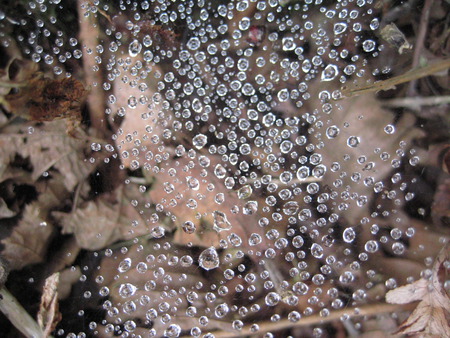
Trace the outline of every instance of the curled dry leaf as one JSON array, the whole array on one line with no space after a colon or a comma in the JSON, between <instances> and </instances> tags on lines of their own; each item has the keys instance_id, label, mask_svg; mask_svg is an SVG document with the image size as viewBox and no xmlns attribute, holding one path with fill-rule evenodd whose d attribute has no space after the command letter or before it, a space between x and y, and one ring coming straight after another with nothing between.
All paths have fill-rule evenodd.
<instances>
[{"instance_id":1,"label":"curled dry leaf","mask_svg":"<svg viewBox=\"0 0 450 338\"><path fill-rule=\"evenodd\" d=\"M431 276L428 278L423 278L413 283L395 289L390 291L386 294L386 302L396 304L404 304L416 301L420 301L416 308L406 321L401 324L397 332L401 334L417 334L436 335L442 337L450 337L450 325L448 320L450 313L450 299L443 285L449 269L449 253L447 245L438 256L433 267Z\"/></svg>"},{"instance_id":2,"label":"curled dry leaf","mask_svg":"<svg viewBox=\"0 0 450 338\"><path fill-rule=\"evenodd\" d=\"M21 220L13 229L11 234L0 242L4 247L1 253L4 258L10 263L11 269L15 270L19 270L28 265L38 263L44 260L50 237L53 232L53 227L46 222L41 216L39 205L35 202L26 206Z\"/></svg>"},{"instance_id":3,"label":"curled dry leaf","mask_svg":"<svg viewBox=\"0 0 450 338\"><path fill-rule=\"evenodd\" d=\"M21 82L17 84L13 91L8 94L4 98L6 102L8 110L13 113L33 121L42 122L51 121L61 119L67 119L67 127L69 134L73 135L75 128L81 123L81 106L87 94L87 92L81 82L73 78L66 78L58 80L49 79L39 72L30 72L33 68L25 62L23 66L25 69L20 77Z\"/></svg>"},{"instance_id":4,"label":"curled dry leaf","mask_svg":"<svg viewBox=\"0 0 450 338\"><path fill-rule=\"evenodd\" d=\"M37 315L38 324L44 332L44 337L49 337L51 332L55 329L57 324L61 321L62 317L58 309L58 292L57 292L59 281L59 273L54 273L46 279L44 287L38 314Z\"/></svg>"}]
</instances>

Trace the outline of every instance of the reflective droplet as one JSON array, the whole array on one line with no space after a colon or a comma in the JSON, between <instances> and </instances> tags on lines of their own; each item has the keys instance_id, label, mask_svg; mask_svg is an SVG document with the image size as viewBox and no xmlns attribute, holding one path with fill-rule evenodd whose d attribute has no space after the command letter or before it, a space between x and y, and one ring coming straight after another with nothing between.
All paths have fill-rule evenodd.
<instances>
[{"instance_id":1,"label":"reflective droplet","mask_svg":"<svg viewBox=\"0 0 450 338\"><path fill-rule=\"evenodd\" d=\"M206 249L200 254L199 259L199 266L206 270L209 270L214 269L218 267L220 263L219 259L219 255L214 247L209 247L211 248Z\"/></svg>"},{"instance_id":2,"label":"reflective droplet","mask_svg":"<svg viewBox=\"0 0 450 338\"><path fill-rule=\"evenodd\" d=\"M239 199L246 199L252 196L253 190L251 186L249 185L245 185L238 190L237 194Z\"/></svg>"},{"instance_id":3,"label":"reflective droplet","mask_svg":"<svg viewBox=\"0 0 450 338\"><path fill-rule=\"evenodd\" d=\"M226 214L220 211L214 211L213 214L214 222L213 229L218 232L229 230L232 228L231 224L228 220Z\"/></svg>"},{"instance_id":4,"label":"reflective droplet","mask_svg":"<svg viewBox=\"0 0 450 338\"><path fill-rule=\"evenodd\" d=\"M331 81L336 78L337 74L338 76L339 71L337 66L333 64L328 64L322 72L321 77L321 81Z\"/></svg>"},{"instance_id":5,"label":"reflective droplet","mask_svg":"<svg viewBox=\"0 0 450 338\"><path fill-rule=\"evenodd\" d=\"M208 140L207 136L203 134L199 134L195 136L194 136L192 140L194 146L198 149L199 149L203 148L206 144Z\"/></svg>"},{"instance_id":6,"label":"reflective droplet","mask_svg":"<svg viewBox=\"0 0 450 338\"><path fill-rule=\"evenodd\" d=\"M142 47L142 44L137 40L133 40L129 45L128 51L130 56L132 57L136 57L141 51Z\"/></svg>"},{"instance_id":7,"label":"reflective droplet","mask_svg":"<svg viewBox=\"0 0 450 338\"><path fill-rule=\"evenodd\" d=\"M344 242L348 243L352 243L356 237L355 230L354 232L353 228L346 228L343 233L343 238Z\"/></svg>"}]
</instances>

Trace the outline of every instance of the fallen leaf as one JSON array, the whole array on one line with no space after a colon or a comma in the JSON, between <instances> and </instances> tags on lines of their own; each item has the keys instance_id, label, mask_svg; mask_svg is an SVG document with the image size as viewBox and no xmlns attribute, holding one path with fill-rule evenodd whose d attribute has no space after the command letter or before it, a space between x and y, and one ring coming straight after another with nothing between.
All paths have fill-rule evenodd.
<instances>
[{"instance_id":1,"label":"fallen leaf","mask_svg":"<svg viewBox=\"0 0 450 338\"><path fill-rule=\"evenodd\" d=\"M82 274L80 267L74 267L72 266L61 271L60 274L60 282L58 286L58 295L57 295L59 300L63 300L69 297L72 289L72 286L79 281Z\"/></svg>"},{"instance_id":2,"label":"fallen leaf","mask_svg":"<svg viewBox=\"0 0 450 338\"><path fill-rule=\"evenodd\" d=\"M44 332L44 337L49 337L51 332L55 329L57 324L61 321L62 317L58 309L58 293L57 291L59 283L59 273L55 273L50 276L46 278L40 305L39 310L37 316L38 323L41 328Z\"/></svg>"},{"instance_id":3,"label":"fallen leaf","mask_svg":"<svg viewBox=\"0 0 450 338\"><path fill-rule=\"evenodd\" d=\"M177 229L173 240L179 244L191 243L202 247L219 246L220 240L228 240L230 235L242 242L243 247L255 250L264 249L267 243L263 241L254 245L249 245L249 238L253 235L264 237L264 229L257 223L261 216L260 212L256 211L252 214L244 212L247 201L259 198L254 194L246 200L239 199L236 192L225 187L223 181L214 174L214 168L221 163L219 158L213 155L200 157L194 161L184 155L167 162L167 167L156 174L149 195L153 202L164 207L164 211L173 216ZM195 226L195 231L186 231L182 226L187 222L192 222ZM219 217L229 225L217 227L218 215L223 215Z\"/></svg>"},{"instance_id":4,"label":"fallen leaf","mask_svg":"<svg viewBox=\"0 0 450 338\"><path fill-rule=\"evenodd\" d=\"M0 160L4 163L10 163L18 153L22 158L29 158L33 168L32 177L34 181L40 178L44 172L54 168L64 175L64 183L68 191L73 191L74 187L81 181L85 179L94 168L94 166L86 160L85 152L86 142L68 136L60 131L62 127L60 122L56 122L35 129L33 133L29 134L23 130L15 130L10 133L4 133L0 135Z\"/></svg>"},{"instance_id":5,"label":"fallen leaf","mask_svg":"<svg viewBox=\"0 0 450 338\"><path fill-rule=\"evenodd\" d=\"M170 313L184 329L189 330L194 319L198 322L199 316L208 314L208 308L213 308L219 302L219 298L208 303L205 297L212 280L207 279L200 273L196 264L186 264L182 257L189 257L190 251L180 246L167 244L165 240L153 240L147 242L136 244L129 247L126 253L117 251L103 258L97 274L103 278L100 287L100 294L107 296L108 314L105 319L109 322L114 322L119 316L122 321L133 320L138 326L147 327L149 323L161 334L170 323L160 320L165 313ZM190 321L182 324L178 319L188 317L188 307L195 307L196 312L192 313ZM185 290L181 294L178 290Z\"/></svg>"},{"instance_id":6,"label":"fallen leaf","mask_svg":"<svg viewBox=\"0 0 450 338\"><path fill-rule=\"evenodd\" d=\"M15 81L19 80L21 82L12 82L11 86L17 85L12 91L4 97L7 108L10 112L33 121L41 122L62 119L67 119L69 132L71 134L81 121L81 105L88 94L81 82L73 78L66 78L54 80L46 77L41 73L36 70L36 63L29 61L18 61L18 74L12 77ZM11 68L14 63L12 63L9 68Z\"/></svg>"},{"instance_id":7,"label":"fallen leaf","mask_svg":"<svg viewBox=\"0 0 450 338\"><path fill-rule=\"evenodd\" d=\"M16 215L16 212L12 211L8 206L2 197L1 199L0 197L0 218L8 218L12 217Z\"/></svg>"},{"instance_id":8,"label":"fallen leaf","mask_svg":"<svg viewBox=\"0 0 450 338\"><path fill-rule=\"evenodd\" d=\"M124 193L125 188L121 186L113 192L103 194L93 201L89 201L83 206L70 213L56 212L51 213L63 226L62 234L73 234L81 248L89 250L99 250L121 239L130 239L147 233L146 225L136 226L131 225L130 219L135 220L140 219L140 215L131 205Z\"/></svg>"},{"instance_id":9,"label":"fallen leaf","mask_svg":"<svg viewBox=\"0 0 450 338\"><path fill-rule=\"evenodd\" d=\"M443 230L449 227L450 221L450 179L448 178L439 183L437 188L431 208L431 215L433 219L433 224L442 227Z\"/></svg>"},{"instance_id":10,"label":"fallen leaf","mask_svg":"<svg viewBox=\"0 0 450 338\"><path fill-rule=\"evenodd\" d=\"M383 180L393 171L393 160L400 162L404 161L404 157L398 155L398 148L404 152L405 146L399 146L400 141L409 147L413 139L422 136L422 132L414 127L416 120L412 115L406 114L394 125L394 117L392 113L382 108L380 102L372 95L365 95L360 97L342 101L341 109L335 109L333 115L330 115L329 122L325 135L320 136L325 145L322 149L317 151L322 157L324 166L337 169L327 169L322 181L340 195L335 200L336 205L342 204L348 207L344 210L340 210L339 214L344 217L351 224L358 224L360 220L365 214L374 196L374 184ZM393 128L391 131L384 128ZM385 189L378 193L383 194ZM338 167L332 165L338 163ZM354 197L350 198L353 193Z\"/></svg>"},{"instance_id":11,"label":"fallen leaf","mask_svg":"<svg viewBox=\"0 0 450 338\"><path fill-rule=\"evenodd\" d=\"M406 321L402 323L396 333L405 334L418 334L437 335L441 337L450 337L450 325L448 321L450 313L450 300L443 286L446 278L440 278L442 273L448 275L449 252L446 246L438 256L434 264L430 278L423 278L413 283L395 289L390 291L386 294L386 302L396 304L404 304L416 301L421 301L416 308Z\"/></svg>"},{"instance_id":12,"label":"fallen leaf","mask_svg":"<svg viewBox=\"0 0 450 338\"><path fill-rule=\"evenodd\" d=\"M41 216L40 209L38 203L33 203L26 206L21 219L17 225L13 229L11 234L0 242L5 246L1 253L10 263L11 269L15 270L19 270L28 265L42 262L45 257L50 237L53 232L53 227L44 220Z\"/></svg>"}]
</instances>

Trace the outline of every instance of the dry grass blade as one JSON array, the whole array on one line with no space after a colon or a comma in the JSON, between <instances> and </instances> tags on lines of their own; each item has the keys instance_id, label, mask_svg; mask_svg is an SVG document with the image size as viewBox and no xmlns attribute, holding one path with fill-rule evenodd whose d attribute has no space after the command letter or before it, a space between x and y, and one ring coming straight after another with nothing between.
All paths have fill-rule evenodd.
<instances>
[{"instance_id":1,"label":"dry grass blade","mask_svg":"<svg viewBox=\"0 0 450 338\"><path fill-rule=\"evenodd\" d=\"M444 59L437 62L428 65L423 67L415 68L401 75L383 81L379 81L369 85L363 86L357 86L349 88L344 86L341 90L342 98L346 98L350 97L364 94L372 92L377 92L381 90L389 90L397 85L409 82L415 80L444 71L450 68L450 59Z\"/></svg>"}]
</instances>

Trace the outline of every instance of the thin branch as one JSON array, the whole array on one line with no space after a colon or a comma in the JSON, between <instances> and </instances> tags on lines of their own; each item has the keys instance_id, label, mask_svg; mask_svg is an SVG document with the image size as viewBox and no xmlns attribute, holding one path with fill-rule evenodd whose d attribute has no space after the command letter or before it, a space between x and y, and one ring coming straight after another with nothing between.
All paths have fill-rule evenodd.
<instances>
[{"instance_id":1,"label":"thin branch","mask_svg":"<svg viewBox=\"0 0 450 338\"><path fill-rule=\"evenodd\" d=\"M85 82L91 87L88 96L87 101L89 109L92 126L97 130L103 130L105 127L105 106L104 91L101 85L103 81L102 79L101 68L97 65L96 58L100 56L96 48L98 44L98 37L100 36L99 25L91 15L87 16L84 15L86 2L83 0L77 0L77 4L80 28L79 33L79 40L86 50L83 54L83 63ZM98 67L95 71L94 67Z\"/></svg>"},{"instance_id":2,"label":"thin branch","mask_svg":"<svg viewBox=\"0 0 450 338\"><path fill-rule=\"evenodd\" d=\"M0 287L0 310L19 331L27 337L39 338L44 337L44 333L37 323L28 313L21 305L13 295L8 291L6 287Z\"/></svg>"},{"instance_id":3,"label":"thin branch","mask_svg":"<svg viewBox=\"0 0 450 338\"><path fill-rule=\"evenodd\" d=\"M412 68L415 68L419 66L420 58L422 51L423 53L424 42L426 35L428 27L430 12L431 8L433 4L434 0L426 0L423 8L421 17L419 25L419 30L416 41L413 59ZM409 85L408 92L408 96L414 96L416 91L416 84L417 80L412 80Z\"/></svg>"},{"instance_id":4,"label":"thin branch","mask_svg":"<svg viewBox=\"0 0 450 338\"><path fill-rule=\"evenodd\" d=\"M433 106L437 105L450 104L450 96L434 96L432 97L413 97L399 98L381 101L381 104L386 107L401 108L406 108L414 110L417 110L424 106Z\"/></svg>"},{"instance_id":5,"label":"thin branch","mask_svg":"<svg viewBox=\"0 0 450 338\"><path fill-rule=\"evenodd\" d=\"M341 91L341 98L346 98L359 95L364 94L371 92L377 92L381 90L388 90L393 88L397 85L409 82L415 80L437 73L448 70L450 67L450 57L433 63L423 67L414 68L407 72L401 75L383 81L379 81L372 84L366 85L361 87L357 86L350 88L343 87Z\"/></svg>"}]
</instances>

